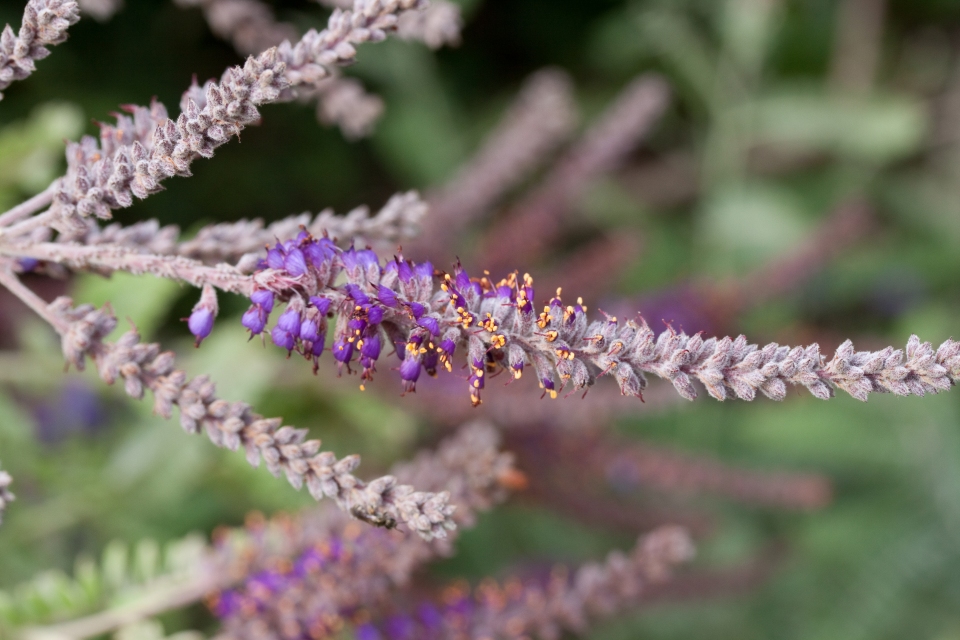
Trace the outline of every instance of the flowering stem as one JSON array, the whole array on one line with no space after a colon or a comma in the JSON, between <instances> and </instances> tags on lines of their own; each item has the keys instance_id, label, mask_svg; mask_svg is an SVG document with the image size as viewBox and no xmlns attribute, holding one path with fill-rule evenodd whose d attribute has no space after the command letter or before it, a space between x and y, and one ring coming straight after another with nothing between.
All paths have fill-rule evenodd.
<instances>
[{"instance_id":1,"label":"flowering stem","mask_svg":"<svg viewBox=\"0 0 960 640\"><path fill-rule=\"evenodd\" d=\"M0 254L11 256L31 258L57 263L77 270L124 271L137 275L147 273L169 279L183 281L198 287L208 283L224 291L249 295L253 289L253 279L227 264L208 266L199 261L179 256L166 256L140 252L135 249L112 244L90 246L61 243L25 243L21 244L0 244Z\"/></svg>"},{"instance_id":2,"label":"flowering stem","mask_svg":"<svg viewBox=\"0 0 960 640\"><path fill-rule=\"evenodd\" d=\"M0 227L6 227L25 218L50 205L56 192L59 187L59 182L55 179L46 189L0 215Z\"/></svg>"},{"instance_id":3,"label":"flowering stem","mask_svg":"<svg viewBox=\"0 0 960 640\"><path fill-rule=\"evenodd\" d=\"M0 283L52 326L59 334L63 335L67 328L66 323L57 315L50 310L48 304L34 292L23 284L13 272L7 268L0 268Z\"/></svg>"}]
</instances>

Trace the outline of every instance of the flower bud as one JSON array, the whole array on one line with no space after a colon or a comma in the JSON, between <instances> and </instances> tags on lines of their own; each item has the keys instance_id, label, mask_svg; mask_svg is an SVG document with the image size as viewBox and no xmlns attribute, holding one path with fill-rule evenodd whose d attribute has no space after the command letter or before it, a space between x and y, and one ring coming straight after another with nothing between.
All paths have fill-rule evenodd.
<instances>
[{"instance_id":1,"label":"flower bud","mask_svg":"<svg viewBox=\"0 0 960 640\"><path fill-rule=\"evenodd\" d=\"M199 347L200 343L211 333L214 323L214 319L218 312L218 303L215 289L209 284L205 284L202 289L200 300L194 307L191 314L187 320L189 330L195 337L195 346Z\"/></svg>"}]
</instances>

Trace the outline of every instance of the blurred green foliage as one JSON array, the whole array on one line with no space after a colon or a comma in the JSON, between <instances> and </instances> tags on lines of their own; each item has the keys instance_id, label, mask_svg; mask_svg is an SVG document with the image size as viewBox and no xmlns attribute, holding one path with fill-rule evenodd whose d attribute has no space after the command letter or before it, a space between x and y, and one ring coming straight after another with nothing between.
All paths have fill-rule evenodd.
<instances>
[{"instance_id":1,"label":"blurred green foliage","mask_svg":"<svg viewBox=\"0 0 960 640\"><path fill-rule=\"evenodd\" d=\"M351 71L385 99L387 111L371 139L348 145L336 130L318 126L309 105L268 106L262 123L194 167L195 177L168 181L168 190L118 214L120 222L153 217L191 229L203 222L380 204L395 190L441 185L480 143L526 75L546 65L562 65L576 78L578 101L590 120L631 77L653 69L668 77L676 96L662 123L625 170L594 186L579 211L592 225L640 233L646 246L635 262L611 276L624 296L668 288L692 278L737 276L763 265L802 241L838 202L851 195L863 196L876 208L877 228L798 288L740 315L736 327L756 342L820 339L826 351L848 336L864 346L903 344L912 331L936 344L954 334L960 309L960 4L947 0L894 0L872 3L886 8L875 71L861 90L847 90L832 76L842 29L839 0L477 0L463 4L468 19L462 47L433 54L419 45L392 41L363 49ZM844 396L825 404L797 393L782 404L694 402L650 412L644 405L610 429L752 467L818 470L834 480L837 499L822 512L793 514L700 500L720 523L700 547L699 566L720 566L745 560L774 542L786 545L788 557L769 582L744 595L655 606L601 626L593 639L662 638L761 639L958 638L960 626L960 393L931 398L873 398L866 406ZM92 373L61 375L62 361L51 332L31 322L20 326L19 349L0 353L0 461L14 475L17 497L0 530L0 589L40 576L41 589L71 591L60 574L116 545L150 539L162 544L222 525L237 525L251 508L269 513L306 507L311 500L229 452L218 450L100 384ZM155 94L173 110L192 73L206 79L239 59L209 33L199 14L160 0L137 0L104 25L84 19L29 80L10 87L0 109L0 206L42 189L56 172L62 138L74 138L126 102L146 103ZM190 349L179 320L188 313L196 293L152 279L80 277L72 286L79 301L110 301L148 336L178 349L187 372L212 374L223 396L248 400L262 412L310 429L335 451L364 454L363 474L371 474L413 451L427 429L409 410L416 396L387 404L379 396L336 393L311 379L304 366L246 341L235 318L225 317L200 351ZM437 576L474 578L535 560L587 560L630 538L523 504L512 504L483 518L458 544L458 556L435 567ZM692 197L665 204L648 201L628 187L631 168L679 153L693 162ZM104 414L82 429L43 435L38 407L54 405L70 383L95 398ZM322 25L323 14L309 2L276 2L278 15L304 28ZM112 594L89 591L53 608L68 613L109 601ZM165 626L209 629L210 619L195 609ZM0 5L0 21L18 22L19 2ZM224 308L237 314L240 302L224 300ZM39 603L36 620L50 612Z\"/></svg>"}]
</instances>

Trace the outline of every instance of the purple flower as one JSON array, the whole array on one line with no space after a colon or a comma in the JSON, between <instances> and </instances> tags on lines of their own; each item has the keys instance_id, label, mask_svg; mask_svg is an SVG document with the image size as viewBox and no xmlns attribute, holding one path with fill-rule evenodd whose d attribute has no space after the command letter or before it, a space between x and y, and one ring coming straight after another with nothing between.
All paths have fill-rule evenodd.
<instances>
[{"instance_id":1,"label":"purple flower","mask_svg":"<svg viewBox=\"0 0 960 640\"><path fill-rule=\"evenodd\" d=\"M422 282L429 284L432 280L434 269L432 263L428 261L426 261L416 265L413 270L414 275Z\"/></svg>"},{"instance_id":2,"label":"purple flower","mask_svg":"<svg viewBox=\"0 0 960 640\"><path fill-rule=\"evenodd\" d=\"M441 627L443 620L442 615L434 605L430 603L423 603L418 609L417 615L422 625L429 631L436 631Z\"/></svg>"},{"instance_id":3,"label":"purple flower","mask_svg":"<svg viewBox=\"0 0 960 640\"><path fill-rule=\"evenodd\" d=\"M354 340L360 336L367 327L367 321L362 317L353 316L347 323L347 334L350 339Z\"/></svg>"},{"instance_id":4,"label":"purple flower","mask_svg":"<svg viewBox=\"0 0 960 640\"><path fill-rule=\"evenodd\" d=\"M296 339L291 333L281 328L279 324L271 330L271 339L276 345L290 352L296 347Z\"/></svg>"},{"instance_id":5,"label":"purple flower","mask_svg":"<svg viewBox=\"0 0 960 640\"><path fill-rule=\"evenodd\" d=\"M341 254L341 259L348 276L353 282L364 282L368 280L374 281L379 279L373 276L379 276L379 260L376 254L370 250L356 250L352 248Z\"/></svg>"},{"instance_id":6,"label":"purple flower","mask_svg":"<svg viewBox=\"0 0 960 640\"><path fill-rule=\"evenodd\" d=\"M428 330L431 335L436 335L440 332L438 320L435 317L427 316L419 319L418 326Z\"/></svg>"},{"instance_id":7,"label":"purple flower","mask_svg":"<svg viewBox=\"0 0 960 640\"><path fill-rule=\"evenodd\" d=\"M268 267L272 269L277 269L279 270L284 268L284 259L285 253L279 243L274 247L268 250L266 262Z\"/></svg>"},{"instance_id":8,"label":"purple flower","mask_svg":"<svg viewBox=\"0 0 960 640\"><path fill-rule=\"evenodd\" d=\"M336 340L335 341L332 349L334 357L339 363L348 363L352 357L354 349L354 344L341 337Z\"/></svg>"},{"instance_id":9,"label":"purple flower","mask_svg":"<svg viewBox=\"0 0 960 640\"><path fill-rule=\"evenodd\" d=\"M452 339L446 338L440 342L438 349L439 362L445 367L448 372L452 370L452 359L456 346L455 342Z\"/></svg>"},{"instance_id":10,"label":"purple flower","mask_svg":"<svg viewBox=\"0 0 960 640\"><path fill-rule=\"evenodd\" d=\"M369 297L364 293L360 287L355 284L349 284L344 285L345 292L359 305L369 305L370 303Z\"/></svg>"},{"instance_id":11,"label":"purple flower","mask_svg":"<svg viewBox=\"0 0 960 640\"><path fill-rule=\"evenodd\" d=\"M302 321L300 312L289 306L278 319L276 328L284 331L290 334L294 339L300 336L301 325Z\"/></svg>"},{"instance_id":12,"label":"purple flower","mask_svg":"<svg viewBox=\"0 0 960 640\"><path fill-rule=\"evenodd\" d=\"M390 640L413 640L414 628L413 621L407 616L401 614L396 616L391 616L384 624L384 629L387 635Z\"/></svg>"},{"instance_id":13,"label":"purple flower","mask_svg":"<svg viewBox=\"0 0 960 640\"><path fill-rule=\"evenodd\" d=\"M382 305L392 308L396 308L398 305L398 301L395 292L389 288L383 285L378 285L378 299Z\"/></svg>"},{"instance_id":14,"label":"purple flower","mask_svg":"<svg viewBox=\"0 0 960 640\"><path fill-rule=\"evenodd\" d=\"M419 319L423 316L427 309L421 304L417 302L409 302L408 306L412 314L415 319Z\"/></svg>"},{"instance_id":15,"label":"purple flower","mask_svg":"<svg viewBox=\"0 0 960 640\"><path fill-rule=\"evenodd\" d=\"M267 320L267 312L259 305L253 305L243 315L241 322L243 326L250 330L252 335L258 335L264 330Z\"/></svg>"},{"instance_id":16,"label":"purple flower","mask_svg":"<svg viewBox=\"0 0 960 640\"><path fill-rule=\"evenodd\" d=\"M191 314L187 320L188 324L188 328L195 337L195 346L199 347L203 339L210 335L214 323L214 319L218 312L218 307L216 291L211 285L207 284L202 287L200 300L193 308Z\"/></svg>"},{"instance_id":17,"label":"purple flower","mask_svg":"<svg viewBox=\"0 0 960 640\"><path fill-rule=\"evenodd\" d=\"M237 614L240 610L242 602L242 597L233 590L227 590L215 595L213 599L212 610L215 615L220 618L227 618Z\"/></svg>"},{"instance_id":18,"label":"purple flower","mask_svg":"<svg viewBox=\"0 0 960 640\"><path fill-rule=\"evenodd\" d=\"M362 356L371 360L378 360L382 347L381 339L378 333L363 337L363 343L360 349Z\"/></svg>"},{"instance_id":19,"label":"purple flower","mask_svg":"<svg viewBox=\"0 0 960 640\"><path fill-rule=\"evenodd\" d=\"M543 392L550 395L554 400L557 396L554 381L551 379L553 378L545 377L541 379L542 387L545 391Z\"/></svg>"},{"instance_id":20,"label":"purple flower","mask_svg":"<svg viewBox=\"0 0 960 640\"><path fill-rule=\"evenodd\" d=\"M331 300L325 297L311 296L310 299L310 304L317 308L321 316L325 316L329 311L331 304Z\"/></svg>"},{"instance_id":21,"label":"purple flower","mask_svg":"<svg viewBox=\"0 0 960 640\"><path fill-rule=\"evenodd\" d=\"M32 258L26 257L18 258L17 262L20 268L24 272L29 272L34 270L39 264L39 260Z\"/></svg>"},{"instance_id":22,"label":"purple flower","mask_svg":"<svg viewBox=\"0 0 960 640\"><path fill-rule=\"evenodd\" d=\"M355 631L356 640L382 640L382 637L376 627L369 623L365 623L358 626Z\"/></svg>"},{"instance_id":23,"label":"purple flower","mask_svg":"<svg viewBox=\"0 0 960 640\"><path fill-rule=\"evenodd\" d=\"M309 263L315 267L319 268L332 259L336 255L337 250L334 244L327 238L321 238L304 244L302 249L305 257Z\"/></svg>"},{"instance_id":24,"label":"purple flower","mask_svg":"<svg viewBox=\"0 0 960 640\"><path fill-rule=\"evenodd\" d=\"M254 304L259 306L268 314L272 312L274 305L274 295L271 291L263 289L258 289L251 294L250 299Z\"/></svg>"},{"instance_id":25,"label":"purple flower","mask_svg":"<svg viewBox=\"0 0 960 640\"><path fill-rule=\"evenodd\" d=\"M317 341L319 337L319 327L317 321L312 318L307 318L300 324L299 335L302 340L313 342Z\"/></svg>"},{"instance_id":26,"label":"purple flower","mask_svg":"<svg viewBox=\"0 0 960 640\"><path fill-rule=\"evenodd\" d=\"M413 276L413 271L409 263L399 258L396 263L397 265L396 269L400 281L405 284L410 282Z\"/></svg>"},{"instance_id":27,"label":"purple flower","mask_svg":"<svg viewBox=\"0 0 960 640\"><path fill-rule=\"evenodd\" d=\"M284 259L284 268L291 276L300 276L306 273L307 269L307 265L305 257L302 251L298 248L292 248L286 255Z\"/></svg>"},{"instance_id":28,"label":"purple flower","mask_svg":"<svg viewBox=\"0 0 960 640\"><path fill-rule=\"evenodd\" d=\"M205 308L201 308L193 311L188 319L188 327L190 331L196 338L195 345L199 346L202 341L211 333L214 322L214 316L211 310Z\"/></svg>"},{"instance_id":29,"label":"purple flower","mask_svg":"<svg viewBox=\"0 0 960 640\"><path fill-rule=\"evenodd\" d=\"M383 319L384 315L384 311L382 307L376 306L371 306L367 311L367 319L370 324L373 325L379 324Z\"/></svg>"},{"instance_id":30,"label":"purple flower","mask_svg":"<svg viewBox=\"0 0 960 640\"><path fill-rule=\"evenodd\" d=\"M321 331L318 335L317 339L311 342L310 353L315 358L315 369L314 373L316 373L316 358L319 358L323 353L325 342L325 332Z\"/></svg>"},{"instance_id":31,"label":"purple flower","mask_svg":"<svg viewBox=\"0 0 960 640\"><path fill-rule=\"evenodd\" d=\"M419 377L421 368L419 353L408 353L401 363L399 370L401 378L404 382L404 386L407 391L411 391L415 389L415 384Z\"/></svg>"}]
</instances>

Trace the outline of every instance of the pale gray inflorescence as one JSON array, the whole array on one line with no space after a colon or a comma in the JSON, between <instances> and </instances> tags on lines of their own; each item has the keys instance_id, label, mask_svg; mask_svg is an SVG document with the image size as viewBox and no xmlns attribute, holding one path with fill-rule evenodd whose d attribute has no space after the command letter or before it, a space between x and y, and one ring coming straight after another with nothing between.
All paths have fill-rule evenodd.
<instances>
[{"instance_id":1,"label":"pale gray inflorescence","mask_svg":"<svg viewBox=\"0 0 960 640\"><path fill-rule=\"evenodd\" d=\"M67 29L79 20L79 8L76 0L29 0L25 9L22 24L18 34L7 24L0 35L0 91L7 88L14 81L25 79L35 70L35 62L47 57L50 52L46 47L64 42L67 37ZM4 96L0 92L0 100Z\"/></svg>"},{"instance_id":2,"label":"pale gray inflorescence","mask_svg":"<svg viewBox=\"0 0 960 640\"><path fill-rule=\"evenodd\" d=\"M95 153L96 141L91 138L80 143L87 152L72 159L68 149L68 173L61 181L52 207L58 229L85 229L78 217L110 218L112 209L130 206L134 197L144 198L162 189L161 182L169 177L190 175L190 165L198 157L212 157L215 149L260 117L258 105L295 99L298 86L312 86L330 76L332 67L353 62L356 53L355 44L384 40L387 31L396 28L399 13L421 8L422 0L357 0L352 11L334 10L323 32L309 31L295 45L288 42L247 60L243 67L233 67L225 71L219 82L210 81L202 87L195 86L185 93L181 104L182 112L176 121L162 118L150 137L141 136L109 152Z\"/></svg>"},{"instance_id":3,"label":"pale gray inflorescence","mask_svg":"<svg viewBox=\"0 0 960 640\"><path fill-rule=\"evenodd\" d=\"M12 502L15 498L14 494L10 491L9 487L12 482L12 478L9 473L0 469L0 524L2 524L3 518L3 514L8 504Z\"/></svg>"},{"instance_id":4,"label":"pale gray inflorescence","mask_svg":"<svg viewBox=\"0 0 960 640\"><path fill-rule=\"evenodd\" d=\"M338 461L333 453L320 451L321 441L305 439L308 431L281 425L280 419L268 419L256 414L244 402L229 402L216 397L214 384L204 375L189 380L185 372L175 369L173 352L162 352L157 343L144 344L135 330L127 331L115 344L102 341L116 326L116 318L108 308L98 310L88 304L74 308L69 298L59 298L50 305L50 310L63 320L62 345L66 361L81 370L87 357L94 361L101 378L109 384L122 380L127 395L140 399L148 388L154 395L154 411L169 419L174 405L179 406L181 426L190 433L198 433L202 429L214 444L234 450L243 447L250 463L256 467L263 460L271 473L278 477L283 473L296 489L306 484L313 498L331 497L341 509L361 519L385 526L404 525L427 539L445 536L447 531L455 527L447 493L420 492L388 475L366 483L352 475L359 463L359 457L351 455Z\"/></svg>"},{"instance_id":5,"label":"pale gray inflorescence","mask_svg":"<svg viewBox=\"0 0 960 640\"><path fill-rule=\"evenodd\" d=\"M286 40L296 40L298 35L294 25L277 21L274 17L271 8L259 0L175 0L176 4L182 7L198 7L202 9L207 22L214 35L230 42L240 55L255 55Z\"/></svg>"},{"instance_id":6,"label":"pale gray inflorescence","mask_svg":"<svg viewBox=\"0 0 960 640\"><path fill-rule=\"evenodd\" d=\"M173 225L161 227L155 219L124 226L114 223L102 227L93 220L85 220L85 230L72 236L58 236L58 242L92 246L112 245L162 255L177 255L195 259L207 264L226 263L237 264L243 272L251 271L260 258L264 246L278 240L293 238L302 228L317 236L329 235L342 247L371 245L389 250L416 235L427 210L427 205L414 190L392 196L375 215L364 205L338 216L331 208L314 215L307 213L290 216L266 225L261 218L203 226L190 240L180 241L180 229Z\"/></svg>"},{"instance_id":7,"label":"pale gray inflorescence","mask_svg":"<svg viewBox=\"0 0 960 640\"><path fill-rule=\"evenodd\" d=\"M429 5L422 11L415 14L401 14L398 26L398 36L405 39L422 41L430 47L435 49L447 45L455 45L460 43L460 32L462 20L459 6L447 0L430 0ZM320 4L333 8L347 9L352 6L353 0L317 0Z\"/></svg>"},{"instance_id":8,"label":"pale gray inflorescence","mask_svg":"<svg viewBox=\"0 0 960 640\"><path fill-rule=\"evenodd\" d=\"M649 585L668 579L673 567L693 558L694 548L687 532L678 527L662 527L640 538L629 554L614 550L603 563L589 563L577 569L569 579L562 573L555 573L546 585L527 585L515 601L507 600L506 605L484 606L473 624L469 638L518 638L532 635L543 640L557 640L566 630L584 634L589 628L590 620L613 615L636 603Z\"/></svg>"},{"instance_id":9,"label":"pale gray inflorescence","mask_svg":"<svg viewBox=\"0 0 960 640\"><path fill-rule=\"evenodd\" d=\"M123 0L78 0L81 11L99 21L105 21L109 19L118 11L123 7Z\"/></svg>"},{"instance_id":10,"label":"pale gray inflorescence","mask_svg":"<svg viewBox=\"0 0 960 640\"><path fill-rule=\"evenodd\" d=\"M423 11L406 13L400 16L397 33L399 37L409 40L416 40L422 42L432 49L438 49L444 46L457 46L460 42L462 23L460 6L446 0L431 0L428 6Z\"/></svg>"}]
</instances>

